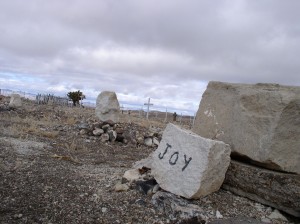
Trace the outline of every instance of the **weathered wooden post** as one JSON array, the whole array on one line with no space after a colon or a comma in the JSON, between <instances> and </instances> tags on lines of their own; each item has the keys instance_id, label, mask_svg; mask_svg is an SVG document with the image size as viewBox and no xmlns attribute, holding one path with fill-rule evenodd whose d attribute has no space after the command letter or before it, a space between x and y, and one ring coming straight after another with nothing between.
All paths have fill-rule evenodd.
<instances>
[{"instance_id":1,"label":"weathered wooden post","mask_svg":"<svg viewBox=\"0 0 300 224\"><path fill-rule=\"evenodd\" d=\"M167 107L166 110L165 122L167 122Z\"/></svg>"}]
</instances>

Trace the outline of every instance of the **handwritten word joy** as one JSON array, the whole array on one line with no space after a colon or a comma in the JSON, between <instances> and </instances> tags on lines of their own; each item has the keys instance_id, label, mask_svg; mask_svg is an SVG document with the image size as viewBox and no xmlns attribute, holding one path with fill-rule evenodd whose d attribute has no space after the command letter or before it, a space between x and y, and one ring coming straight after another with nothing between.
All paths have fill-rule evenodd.
<instances>
[{"instance_id":1,"label":"handwritten word joy","mask_svg":"<svg viewBox=\"0 0 300 224\"><path fill-rule=\"evenodd\" d=\"M173 166L174 165L177 163L179 156L179 152L177 151L175 152L170 156L169 160L169 164ZM158 157L159 159L163 159L164 157L167 153L169 148L173 148L171 147L173 146L167 143L166 144L166 148L164 152L162 153L164 154L159 153ZM185 164L182 169L183 172L189 164L192 159L192 157L190 157L187 161L187 157L184 153L184 160Z\"/></svg>"}]
</instances>

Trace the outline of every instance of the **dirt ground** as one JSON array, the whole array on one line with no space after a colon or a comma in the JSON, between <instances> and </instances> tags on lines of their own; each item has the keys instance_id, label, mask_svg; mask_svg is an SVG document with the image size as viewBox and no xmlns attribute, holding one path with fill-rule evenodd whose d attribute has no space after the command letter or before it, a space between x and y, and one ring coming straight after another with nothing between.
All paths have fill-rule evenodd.
<instances>
[{"instance_id":1,"label":"dirt ground","mask_svg":"<svg viewBox=\"0 0 300 224\"><path fill-rule=\"evenodd\" d=\"M77 126L79 122L94 118L94 109L84 108L65 108L56 106L38 105L28 101L24 103L22 108L10 111L4 103L0 104L0 223L201 223L194 221L184 221L170 216L164 212L155 208L151 202L151 195L144 194L133 187L127 191L121 192L115 192L114 187L121 179L125 171L131 168L133 163L146 157L155 149L144 146L137 147L131 144L124 144L116 142L110 143L104 143L97 139L80 135ZM198 200L189 201L201 208L206 216L206 223L217 220L213 223L222 223L223 219L235 217L245 217L253 220L245 223L259 223L264 220L269 220L274 223L289 223L282 221L272 221L267 216L272 212L272 208L258 204L245 198L239 197L221 189L217 192ZM143 121L123 115L121 122L137 122L141 129L145 129L150 123L140 123ZM166 124L153 121L152 125L162 126ZM289 219L290 223L297 223L293 219Z\"/></svg>"}]
</instances>

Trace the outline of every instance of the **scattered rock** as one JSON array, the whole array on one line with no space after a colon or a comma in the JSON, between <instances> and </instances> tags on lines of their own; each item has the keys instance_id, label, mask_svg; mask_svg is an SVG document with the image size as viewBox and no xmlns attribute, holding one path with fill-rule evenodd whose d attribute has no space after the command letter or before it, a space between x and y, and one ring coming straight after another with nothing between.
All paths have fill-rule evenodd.
<instances>
[{"instance_id":1,"label":"scattered rock","mask_svg":"<svg viewBox=\"0 0 300 224\"><path fill-rule=\"evenodd\" d=\"M116 122L118 122L119 118L120 108L116 93L114 92L104 91L100 93L97 98L96 105L95 113L98 118L102 121L106 121L108 122L109 120L115 123Z\"/></svg>"},{"instance_id":2,"label":"scattered rock","mask_svg":"<svg viewBox=\"0 0 300 224\"><path fill-rule=\"evenodd\" d=\"M265 217L262 217L261 220L263 223L272 223L270 219Z\"/></svg>"},{"instance_id":3,"label":"scattered rock","mask_svg":"<svg viewBox=\"0 0 300 224\"><path fill-rule=\"evenodd\" d=\"M103 131L106 133L107 133L108 129L109 131L110 125L108 124L106 124L102 126Z\"/></svg>"},{"instance_id":4,"label":"scattered rock","mask_svg":"<svg viewBox=\"0 0 300 224\"><path fill-rule=\"evenodd\" d=\"M103 125L106 125L107 124L112 127L116 124L116 122L112 120L105 120L107 121L103 121Z\"/></svg>"},{"instance_id":5,"label":"scattered rock","mask_svg":"<svg viewBox=\"0 0 300 224\"><path fill-rule=\"evenodd\" d=\"M160 144L160 143L157 137L154 137L153 140L153 144L157 146Z\"/></svg>"},{"instance_id":6,"label":"scattered rock","mask_svg":"<svg viewBox=\"0 0 300 224\"><path fill-rule=\"evenodd\" d=\"M161 137L157 133L135 122L132 111L132 123L118 123L109 126L108 130L123 129L124 140L128 140L130 144L111 143L101 144L101 137L92 135L95 129L101 129L104 124L94 117L94 110L90 108L66 108L64 114L55 106L31 104L22 99L23 105L22 110L1 110L1 108L8 107L10 97L6 97L6 104L0 104L1 134L6 140L1 139L0 162L2 194L1 206L3 211L0 217L0 223L59 223L62 219L67 223L167 223L177 224L198 223L204 224L216 219L216 213L218 209L224 218L215 220L219 223L226 223L228 217L235 217L230 219L231 223L253 223L251 218L236 219L241 215L278 224L287 222L268 218L274 209L260 205L246 198L237 196L222 189L198 200L187 200L174 196L190 204L194 204L200 207L203 211L202 215L189 218L180 218L180 214L176 208L180 207L184 211L184 205L177 206L166 203L166 211L157 211L151 203L152 195L144 195L132 189L136 187L134 182L126 182L130 189L121 193L115 191L115 185L121 179L120 174L125 172L131 163L149 155L154 150L144 145L137 146L135 141L138 136L145 138L149 135L161 141ZM149 172L142 166L153 167L147 161L139 162L137 169L141 169L141 180L145 181L151 178ZM288 214L282 213L289 219L289 223L298 223L298 220L291 218ZM158 184L150 191L146 191L152 194L160 189ZM88 131L88 135L78 135L81 129ZM31 132L27 131L28 124L35 129ZM51 126L44 122L51 118ZM77 128L82 121L85 127ZM38 142L47 144L36 147ZM18 129L13 129L8 127L21 127ZM175 221L172 217L178 217ZM44 202L54 202L49 204ZM52 137L51 133L56 135Z\"/></svg>"},{"instance_id":7,"label":"scattered rock","mask_svg":"<svg viewBox=\"0 0 300 224\"><path fill-rule=\"evenodd\" d=\"M129 188L130 187L126 184L118 183L115 185L115 191L118 192L123 191L127 191Z\"/></svg>"},{"instance_id":8,"label":"scattered rock","mask_svg":"<svg viewBox=\"0 0 300 224\"><path fill-rule=\"evenodd\" d=\"M81 129L79 133L81 134L79 135L86 135L88 131L85 129Z\"/></svg>"},{"instance_id":9,"label":"scattered rock","mask_svg":"<svg viewBox=\"0 0 300 224\"><path fill-rule=\"evenodd\" d=\"M14 218L19 219L23 217L23 214L18 214L14 215Z\"/></svg>"},{"instance_id":10,"label":"scattered rock","mask_svg":"<svg viewBox=\"0 0 300 224\"><path fill-rule=\"evenodd\" d=\"M77 125L78 129L89 129L89 127L88 123L82 122L81 123Z\"/></svg>"},{"instance_id":11,"label":"scattered rock","mask_svg":"<svg viewBox=\"0 0 300 224\"><path fill-rule=\"evenodd\" d=\"M142 206L146 206L146 202L142 199L139 199L135 201L135 204L137 204Z\"/></svg>"},{"instance_id":12,"label":"scattered rock","mask_svg":"<svg viewBox=\"0 0 300 224\"><path fill-rule=\"evenodd\" d=\"M127 144L123 141L126 140L124 136L121 134L117 134L116 141L120 142L124 142L122 143Z\"/></svg>"},{"instance_id":13,"label":"scattered rock","mask_svg":"<svg viewBox=\"0 0 300 224\"><path fill-rule=\"evenodd\" d=\"M105 134L102 134L100 138L101 138L101 142L105 142L109 141L109 135L107 133L103 133Z\"/></svg>"},{"instance_id":14,"label":"scattered rock","mask_svg":"<svg viewBox=\"0 0 300 224\"><path fill-rule=\"evenodd\" d=\"M107 212L107 208L106 207L102 207L101 209L102 213L106 213Z\"/></svg>"},{"instance_id":15,"label":"scattered rock","mask_svg":"<svg viewBox=\"0 0 300 224\"><path fill-rule=\"evenodd\" d=\"M110 120L103 122L97 122L92 119L82 120L79 124L75 126L80 130L79 133L81 135L86 135L90 139L96 141L99 139L104 142L108 141L113 142L117 141L126 145L129 141L133 146L138 147L146 145L144 141L147 137L147 133L146 128L142 128L139 126L126 123L116 123ZM146 141L149 142L153 141L156 144L151 144L152 147L159 145L159 137L153 137L158 135L156 134ZM108 138L105 135L102 139L101 136L105 133L109 135L109 140L105 140ZM100 138L96 138L95 136L100 136ZM151 145L148 143L148 147ZM64 131L66 130L61 130Z\"/></svg>"},{"instance_id":16,"label":"scattered rock","mask_svg":"<svg viewBox=\"0 0 300 224\"><path fill-rule=\"evenodd\" d=\"M222 142L203 138L189 131L182 129L172 124L168 124L165 130L160 144L157 150L153 154L151 167L153 176L159 184L161 188L172 193L188 198L198 198L209 194L219 189L223 182L228 167L230 162L230 147Z\"/></svg>"},{"instance_id":17,"label":"scattered rock","mask_svg":"<svg viewBox=\"0 0 300 224\"><path fill-rule=\"evenodd\" d=\"M116 130L115 130L117 134L123 134L124 133L124 129L120 127L117 127Z\"/></svg>"},{"instance_id":18,"label":"scattered rock","mask_svg":"<svg viewBox=\"0 0 300 224\"><path fill-rule=\"evenodd\" d=\"M203 210L198 206L193 204L188 203L188 201L177 196L171 193L158 191L158 192L153 195L151 201L154 206L161 212L163 212L172 220L179 218L182 219L189 219L195 217L199 217L204 220L205 218L203 214Z\"/></svg>"},{"instance_id":19,"label":"scattered rock","mask_svg":"<svg viewBox=\"0 0 300 224\"><path fill-rule=\"evenodd\" d=\"M150 154L147 158L140 160L134 163L133 168L138 169L142 169L140 168L146 167L150 169L152 169L153 158L153 154Z\"/></svg>"},{"instance_id":20,"label":"scattered rock","mask_svg":"<svg viewBox=\"0 0 300 224\"><path fill-rule=\"evenodd\" d=\"M129 169L131 170L127 170L124 174L122 178L130 182L132 182L138 180L142 178L142 176L139 171L138 169Z\"/></svg>"},{"instance_id":21,"label":"scattered rock","mask_svg":"<svg viewBox=\"0 0 300 224\"><path fill-rule=\"evenodd\" d=\"M158 185L155 179L151 179L149 180L143 181L145 180L137 181L135 182L137 189L141 192L147 195L149 195L153 193L154 187L156 192L157 191L157 187L156 186Z\"/></svg>"},{"instance_id":22,"label":"scattered rock","mask_svg":"<svg viewBox=\"0 0 300 224\"><path fill-rule=\"evenodd\" d=\"M219 220L215 220L208 223L209 224L265 224L265 223L260 221L253 218L247 217L234 217L236 218L223 219Z\"/></svg>"},{"instance_id":23,"label":"scattered rock","mask_svg":"<svg viewBox=\"0 0 300 224\"><path fill-rule=\"evenodd\" d=\"M235 84L216 82L210 82L203 96L198 110L193 129L194 132L206 138L217 139L231 145L233 156L238 157L245 156L243 157L256 164L274 170L280 170L300 174L300 137L300 118L299 114L300 108L300 87L283 86L275 84L258 84L254 85L242 84Z\"/></svg>"},{"instance_id":24,"label":"scattered rock","mask_svg":"<svg viewBox=\"0 0 300 224\"><path fill-rule=\"evenodd\" d=\"M144 138L143 137L139 137L136 139L139 144L142 145L144 144Z\"/></svg>"},{"instance_id":25,"label":"scattered rock","mask_svg":"<svg viewBox=\"0 0 300 224\"><path fill-rule=\"evenodd\" d=\"M158 193L158 191L160 188L159 184L157 184L153 187L152 192L154 195L157 191Z\"/></svg>"},{"instance_id":26,"label":"scattered rock","mask_svg":"<svg viewBox=\"0 0 300 224\"><path fill-rule=\"evenodd\" d=\"M283 216L276 208L268 217L269 219L281 221L288 222L288 221L285 216Z\"/></svg>"},{"instance_id":27,"label":"scattered rock","mask_svg":"<svg viewBox=\"0 0 300 224\"><path fill-rule=\"evenodd\" d=\"M223 217L223 216L217 209L216 214L216 218L218 219L222 219Z\"/></svg>"},{"instance_id":28,"label":"scattered rock","mask_svg":"<svg viewBox=\"0 0 300 224\"><path fill-rule=\"evenodd\" d=\"M114 142L115 141L117 137L117 133L113 130L109 130L107 133L109 136L109 141Z\"/></svg>"},{"instance_id":29,"label":"scattered rock","mask_svg":"<svg viewBox=\"0 0 300 224\"><path fill-rule=\"evenodd\" d=\"M149 147L151 147L153 143L153 142L152 138L149 137L144 140L144 144Z\"/></svg>"},{"instance_id":30,"label":"scattered rock","mask_svg":"<svg viewBox=\"0 0 300 224\"><path fill-rule=\"evenodd\" d=\"M95 128L97 129L93 130L93 135L98 136L99 136L104 133L103 129Z\"/></svg>"}]
</instances>

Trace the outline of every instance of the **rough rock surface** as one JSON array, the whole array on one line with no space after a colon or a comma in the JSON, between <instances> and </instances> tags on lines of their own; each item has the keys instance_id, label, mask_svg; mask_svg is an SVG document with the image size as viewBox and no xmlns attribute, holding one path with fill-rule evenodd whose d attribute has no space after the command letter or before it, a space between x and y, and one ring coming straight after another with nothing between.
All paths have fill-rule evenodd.
<instances>
[{"instance_id":1,"label":"rough rock surface","mask_svg":"<svg viewBox=\"0 0 300 224\"><path fill-rule=\"evenodd\" d=\"M119 119L120 108L118 100L115 92L105 91L104 91L100 93L97 98L96 105L95 113L98 118L102 121L105 121L110 120L114 122L117 122Z\"/></svg>"},{"instance_id":2,"label":"rough rock surface","mask_svg":"<svg viewBox=\"0 0 300 224\"><path fill-rule=\"evenodd\" d=\"M203 221L204 219L204 211L198 206L194 204L188 203L188 201L168 192L163 192L159 191L153 195L151 201L154 206L159 210L165 212L168 217L172 220L173 219L179 218L184 219L188 219L196 217L201 217Z\"/></svg>"},{"instance_id":3,"label":"rough rock surface","mask_svg":"<svg viewBox=\"0 0 300 224\"><path fill-rule=\"evenodd\" d=\"M265 224L266 222L263 222L257 220L252 218L240 216L239 217L231 218L223 220L223 219L220 220L216 220L208 223L209 224ZM267 222L268 223L270 223L271 222ZM269 219L268 221L270 221Z\"/></svg>"},{"instance_id":4,"label":"rough rock surface","mask_svg":"<svg viewBox=\"0 0 300 224\"><path fill-rule=\"evenodd\" d=\"M296 174L289 174L280 172L272 171L264 169L238 162L232 160L229 167L224 181L223 188L237 194L259 202L276 208L290 214L294 216L300 217L300 176Z\"/></svg>"},{"instance_id":5,"label":"rough rock surface","mask_svg":"<svg viewBox=\"0 0 300 224\"><path fill-rule=\"evenodd\" d=\"M242 84L235 84L216 82L210 82L202 98L197 114L193 131L201 136L222 141L230 145L232 150L233 156L244 156L248 159L257 164L275 170L280 170L288 172L292 172L300 174L300 137L300 87L281 86L274 84L258 84L254 85Z\"/></svg>"},{"instance_id":6,"label":"rough rock surface","mask_svg":"<svg viewBox=\"0 0 300 224\"><path fill-rule=\"evenodd\" d=\"M174 220L170 220L166 213L155 208L151 202L151 196L138 192L133 183L127 191L115 192L115 185L120 182L125 171L131 168L133 163L146 157L153 152L153 148L142 145L136 145L133 141L138 135L147 136L148 128L133 117L131 123L126 122L118 124L118 128L122 128L125 136L130 141L126 144L119 142L101 142L101 137L93 135L92 130L103 127L95 116L95 109L86 107L84 108L38 105L34 102L22 100L22 110L8 110L9 97L5 97L0 103L0 223L70 223L74 224L91 223L131 223L158 224L165 223L176 224L191 223L198 218L194 217L186 221L179 217ZM245 217L275 224L299 223L299 220L282 213L289 221L279 221L269 216L273 213L273 209L243 197L238 196L221 188L220 190L197 200L185 200L190 204L195 204L203 210L206 222L227 220L232 217ZM79 131L83 128L87 130L87 135L80 135ZM224 219L217 219L216 211L220 212ZM147 166L146 160L142 165ZM136 113L132 112L131 117Z\"/></svg>"},{"instance_id":7,"label":"rough rock surface","mask_svg":"<svg viewBox=\"0 0 300 224\"><path fill-rule=\"evenodd\" d=\"M228 167L230 162L230 146L221 142L203 138L189 131L182 129L177 126L170 123L167 126L163 134L162 140L157 150L153 154L152 171L154 177L162 189L166 190L172 193L188 198L198 198L209 194L219 189L223 182Z\"/></svg>"},{"instance_id":8,"label":"rough rock surface","mask_svg":"<svg viewBox=\"0 0 300 224\"><path fill-rule=\"evenodd\" d=\"M19 94L12 94L10 100L9 107L14 108L18 108L22 106L22 103L21 98Z\"/></svg>"}]
</instances>

